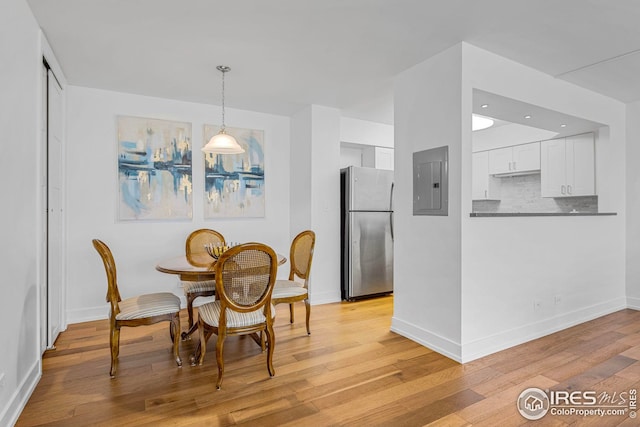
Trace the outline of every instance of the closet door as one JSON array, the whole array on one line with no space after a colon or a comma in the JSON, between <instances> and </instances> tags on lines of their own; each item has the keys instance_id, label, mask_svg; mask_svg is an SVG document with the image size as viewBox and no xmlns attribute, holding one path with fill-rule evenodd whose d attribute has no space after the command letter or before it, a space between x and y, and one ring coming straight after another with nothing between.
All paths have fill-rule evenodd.
<instances>
[{"instance_id":1,"label":"closet door","mask_svg":"<svg viewBox=\"0 0 640 427\"><path fill-rule=\"evenodd\" d=\"M62 188L63 182L62 163L63 123L64 119L62 89L51 70L48 70L47 109L47 231L47 264L46 301L47 317L46 315L47 348L52 348L58 335L61 331L62 327L63 288L62 283L63 267L63 221Z\"/></svg>"}]
</instances>

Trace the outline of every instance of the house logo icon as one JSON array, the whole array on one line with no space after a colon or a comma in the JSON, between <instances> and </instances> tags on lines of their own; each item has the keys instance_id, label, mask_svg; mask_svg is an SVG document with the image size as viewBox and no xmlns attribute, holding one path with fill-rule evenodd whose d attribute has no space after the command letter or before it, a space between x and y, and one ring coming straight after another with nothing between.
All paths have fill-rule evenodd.
<instances>
[{"instance_id":1,"label":"house logo icon","mask_svg":"<svg viewBox=\"0 0 640 427\"><path fill-rule=\"evenodd\" d=\"M542 390L538 388L528 388L519 395L517 403L518 410L523 417L529 420L538 420L545 416L549 409L549 399L546 393Z\"/></svg>"}]
</instances>

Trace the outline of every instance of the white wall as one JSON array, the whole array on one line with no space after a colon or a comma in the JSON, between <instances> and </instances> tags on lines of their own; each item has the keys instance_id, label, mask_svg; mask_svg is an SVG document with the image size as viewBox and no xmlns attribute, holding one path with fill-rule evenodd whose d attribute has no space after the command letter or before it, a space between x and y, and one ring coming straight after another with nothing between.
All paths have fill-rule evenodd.
<instances>
[{"instance_id":1,"label":"white wall","mask_svg":"<svg viewBox=\"0 0 640 427\"><path fill-rule=\"evenodd\" d=\"M26 2L22 0L8 0L0 3L0 80L4 83L0 100L0 127L3 133L4 154L0 158L0 168L5 179L4 185L0 186L0 198L4 201L1 216L2 237L0 245L0 259L2 263L2 287L4 294L0 301L0 342L5 344L0 354L0 376L4 375L4 384L0 389L0 426L13 425L40 373L38 295L36 248L39 244L37 229L38 219L38 175L39 141L40 77L42 58L39 39L39 29Z\"/></svg>"},{"instance_id":2,"label":"white wall","mask_svg":"<svg viewBox=\"0 0 640 427\"><path fill-rule=\"evenodd\" d=\"M339 141L344 142L392 148L394 147L394 127L390 125L345 117L340 117Z\"/></svg>"},{"instance_id":3,"label":"white wall","mask_svg":"<svg viewBox=\"0 0 640 427\"><path fill-rule=\"evenodd\" d=\"M263 218L203 220L204 170L202 153L199 149L202 145L202 128L204 123L217 124L220 114L220 107L71 86L67 91L67 145L66 149L67 215L67 313L69 323L107 317L108 307L105 302L106 284L105 272L99 257L91 244L92 238L99 238L112 248L118 268L120 290L123 298L136 294L160 291L170 291L182 296L177 277L155 271L155 265L159 260L183 254L185 237L190 231L203 227L220 230L229 241L258 241L271 245L276 251L288 256L291 237L289 226L289 143L290 121L287 117L230 109L225 110L227 126L264 130L265 158L266 212ZM193 221L116 222L116 210L118 193L116 119L117 114L192 122L193 158ZM279 270L279 277L286 277L289 268L288 264Z\"/></svg>"},{"instance_id":4,"label":"white wall","mask_svg":"<svg viewBox=\"0 0 640 427\"><path fill-rule=\"evenodd\" d=\"M580 88L464 43L447 50L400 74L395 81L395 136L397 197L396 246L395 279L395 306L392 329L458 360L465 362L625 307L625 106L619 102ZM601 210L617 212L617 216L583 217L471 218L471 169L472 137L470 129L473 89L478 89L608 125L598 136L596 171ZM441 145L449 145L449 217L422 217L411 215L411 157L413 152ZM539 302L539 309L534 310L534 302Z\"/></svg>"},{"instance_id":5,"label":"white wall","mask_svg":"<svg viewBox=\"0 0 640 427\"><path fill-rule=\"evenodd\" d=\"M360 148L354 148L343 145L341 145L340 152L340 169L345 168L350 166L354 166L359 167L363 166L363 150Z\"/></svg>"},{"instance_id":6,"label":"white wall","mask_svg":"<svg viewBox=\"0 0 640 427\"><path fill-rule=\"evenodd\" d=\"M314 304L335 302L341 300L340 287L340 136L339 124L340 120L339 110L331 108L313 105L312 110L312 167L311 171L312 181L312 196L311 200L312 226L316 234L316 244L314 252L312 277L310 279L310 291Z\"/></svg>"},{"instance_id":7,"label":"white wall","mask_svg":"<svg viewBox=\"0 0 640 427\"><path fill-rule=\"evenodd\" d=\"M307 107L291 117L291 140L295 142L291 144L290 181L291 194L290 203L290 215L291 221L290 230L290 234L294 236L301 231L311 228L311 191L312 187L311 174L312 163L311 150L312 146L311 133L312 120L311 111L311 107Z\"/></svg>"},{"instance_id":8,"label":"white wall","mask_svg":"<svg viewBox=\"0 0 640 427\"><path fill-rule=\"evenodd\" d=\"M462 122L461 83L462 52L460 46L455 46L400 74L394 81L395 119L395 179L396 185L395 204L394 289L394 313L392 321L392 330L426 345L457 360L461 358L461 237L460 224L461 128L471 128L471 111L468 111L467 124ZM449 216L413 216L412 153L445 145L449 146Z\"/></svg>"},{"instance_id":9,"label":"white wall","mask_svg":"<svg viewBox=\"0 0 640 427\"><path fill-rule=\"evenodd\" d=\"M626 289L628 305L640 311L640 199L639 195L640 183L640 169L638 165L640 158L640 116L640 102L627 104L627 115L626 119L627 129L626 175L627 195L626 216L627 220L626 225Z\"/></svg>"},{"instance_id":10,"label":"white wall","mask_svg":"<svg viewBox=\"0 0 640 427\"><path fill-rule=\"evenodd\" d=\"M292 178L294 191L291 198L298 197L305 203L292 203L292 222L297 225L296 233L304 229L312 229L316 234L316 242L309 288L311 304L320 304L340 301L340 198L340 145L339 110L315 105L311 105L303 109L292 117L292 136L295 140L295 145L292 150L292 168L298 172Z\"/></svg>"},{"instance_id":11,"label":"white wall","mask_svg":"<svg viewBox=\"0 0 640 427\"><path fill-rule=\"evenodd\" d=\"M571 115L606 124L610 127L610 135L599 135L597 147L597 184L600 210L617 212L618 216L602 217L471 218L471 139L463 138L462 211L462 334L463 360L469 360L625 307L625 107L622 103L580 88L470 45L463 44L464 66L463 92L469 96L475 88ZM534 300L542 302L541 308L534 312ZM561 303L555 304L555 296L561 297Z\"/></svg>"}]
</instances>

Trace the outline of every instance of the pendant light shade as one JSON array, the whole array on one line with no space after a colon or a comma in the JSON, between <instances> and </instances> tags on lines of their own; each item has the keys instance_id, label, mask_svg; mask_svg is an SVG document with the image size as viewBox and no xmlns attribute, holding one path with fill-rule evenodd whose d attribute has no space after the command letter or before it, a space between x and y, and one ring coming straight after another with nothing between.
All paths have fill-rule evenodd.
<instances>
[{"instance_id":1,"label":"pendant light shade","mask_svg":"<svg viewBox=\"0 0 640 427\"><path fill-rule=\"evenodd\" d=\"M224 132L224 128L219 133L213 136L209 141L201 150L206 153L219 154L239 154L245 151L238 143L234 137Z\"/></svg>"},{"instance_id":2,"label":"pendant light shade","mask_svg":"<svg viewBox=\"0 0 640 427\"><path fill-rule=\"evenodd\" d=\"M238 143L234 137L226 133L225 128L225 122L224 120L225 116L224 77L226 72L230 71L230 68L226 66L218 66L217 69L222 72L222 124L219 133L211 138L208 142L202 149L203 153L220 154L238 154L246 152Z\"/></svg>"}]
</instances>

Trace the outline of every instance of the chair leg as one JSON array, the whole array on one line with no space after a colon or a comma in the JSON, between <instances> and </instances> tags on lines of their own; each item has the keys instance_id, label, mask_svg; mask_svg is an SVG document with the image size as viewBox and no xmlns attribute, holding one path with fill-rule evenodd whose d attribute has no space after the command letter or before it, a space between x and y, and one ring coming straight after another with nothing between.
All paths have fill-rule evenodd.
<instances>
[{"instance_id":1,"label":"chair leg","mask_svg":"<svg viewBox=\"0 0 640 427\"><path fill-rule=\"evenodd\" d=\"M110 340L111 359L110 376L113 380L115 377L117 366L119 351L119 347L120 327L117 325L112 323L111 327Z\"/></svg>"},{"instance_id":2,"label":"chair leg","mask_svg":"<svg viewBox=\"0 0 640 427\"><path fill-rule=\"evenodd\" d=\"M186 296L188 317L189 327L190 330L193 326L194 324L193 313L193 303L195 299L192 294L188 294Z\"/></svg>"},{"instance_id":3,"label":"chair leg","mask_svg":"<svg viewBox=\"0 0 640 427\"><path fill-rule=\"evenodd\" d=\"M199 347L196 351L195 358L198 358L198 365L203 365L204 358L206 351L206 346L208 335L210 335L208 331L205 332L205 327L203 322L199 317L198 322L198 328L199 336L200 340ZM199 354L197 353L199 349Z\"/></svg>"},{"instance_id":4,"label":"chair leg","mask_svg":"<svg viewBox=\"0 0 640 427\"><path fill-rule=\"evenodd\" d=\"M179 312L176 312L175 316L170 322L170 327L173 332L172 334L173 348L174 355L176 363L177 363L178 367L182 367L182 361L179 352L179 347L180 339L178 338L180 333L180 323Z\"/></svg>"},{"instance_id":5,"label":"chair leg","mask_svg":"<svg viewBox=\"0 0 640 427\"><path fill-rule=\"evenodd\" d=\"M294 324L294 307L293 303L291 303L289 304L290 314L290 323Z\"/></svg>"},{"instance_id":6,"label":"chair leg","mask_svg":"<svg viewBox=\"0 0 640 427\"><path fill-rule=\"evenodd\" d=\"M226 332L219 330L216 345L216 355L218 371L218 378L216 383L216 387L219 391L221 388L222 380L224 369L223 353L224 341L226 337Z\"/></svg>"},{"instance_id":7,"label":"chair leg","mask_svg":"<svg viewBox=\"0 0 640 427\"><path fill-rule=\"evenodd\" d=\"M306 326L308 335L310 335L310 310L311 310L310 306L310 302L308 298L304 300L305 304L306 312Z\"/></svg>"},{"instance_id":8,"label":"chair leg","mask_svg":"<svg viewBox=\"0 0 640 427\"><path fill-rule=\"evenodd\" d=\"M275 376L275 371L273 367L273 354L275 342L273 329L271 325L267 325L265 333L267 341L267 365L268 371L271 377Z\"/></svg>"}]
</instances>

